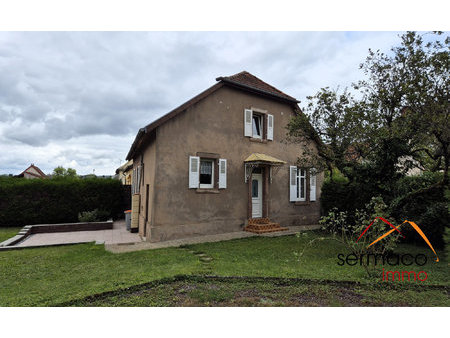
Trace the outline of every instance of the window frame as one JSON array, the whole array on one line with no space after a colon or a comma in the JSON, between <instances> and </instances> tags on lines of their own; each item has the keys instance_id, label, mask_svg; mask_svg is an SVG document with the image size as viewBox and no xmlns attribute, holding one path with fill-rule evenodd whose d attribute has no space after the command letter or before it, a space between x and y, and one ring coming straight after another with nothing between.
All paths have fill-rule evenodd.
<instances>
[{"instance_id":1,"label":"window frame","mask_svg":"<svg viewBox=\"0 0 450 338\"><path fill-rule=\"evenodd\" d=\"M297 167L296 174L296 201L301 202L306 202L307 191L306 186L307 188L307 171L306 169L301 167ZM304 183L303 188L303 198L301 197L302 193L301 188L301 184L302 178ZM301 175L303 170L304 174L305 175Z\"/></svg>"},{"instance_id":2,"label":"window frame","mask_svg":"<svg viewBox=\"0 0 450 338\"><path fill-rule=\"evenodd\" d=\"M265 139L264 134L264 116L265 114L260 113L253 110L252 113L252 138L261 140ZM255 117L258 121L259 119L259 125L260 135L254 134L254 128L253 124L255 120Z\"/></svg>"},{"instance_id":3,"label":"window frame","mask_svg":"<svg viewBox=\"0 0 450 338\"><path fill-rule=\"evenodd\" d=\"M200 157L199 166L199 189L213 189L215 188L214 173L215 169L215 165L216 159L215 159ZM210 162L212 163L211 170L211 183L209 184L204 184L200 183L201 167L201 163L203 162Z\"/></svg>"}]
</instances>

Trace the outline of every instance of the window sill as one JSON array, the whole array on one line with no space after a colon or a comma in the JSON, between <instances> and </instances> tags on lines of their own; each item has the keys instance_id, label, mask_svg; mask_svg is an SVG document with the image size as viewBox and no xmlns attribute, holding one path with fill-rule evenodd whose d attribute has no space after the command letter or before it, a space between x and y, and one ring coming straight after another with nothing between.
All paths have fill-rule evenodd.
<instances>
[{"instance_id":1,"label":"window sill","mask_svg":"<svg viewBox=\"0 0 450 338\"><path fill-rule=\"evenodd\" d=\"M198 188L197 190L196 188L196 193L207 194L218 194L220 193L219 189L212 189L202 188Z\"/></svg>"},{"instance_id":2,"label":"window sill","mask_svg":"<svg viewBox=\"0 0 450 338\"><path fill-rule=\"evenodd\" d=\"M267 139L263 139L250 137L249 139L251 142L266 143L267 143Z\"/></svg>"}]
</instances>

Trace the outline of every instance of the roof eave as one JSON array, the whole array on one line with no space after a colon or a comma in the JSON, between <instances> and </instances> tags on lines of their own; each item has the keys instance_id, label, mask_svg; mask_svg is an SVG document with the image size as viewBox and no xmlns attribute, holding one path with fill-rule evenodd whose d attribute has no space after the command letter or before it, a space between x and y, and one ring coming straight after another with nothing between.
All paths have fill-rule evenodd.
<instances>
[{"instance_id":1,"label":"roof eave","mask_svg":"<svg viewBox=\"0 0 450 338\"><path fill-rule=\"evenodd\" d=\"M264 95L273 98L275 98L282 101L292 103L290 104L295 103L295 104L300 103L300 101L294 98L290 98L260 89L247 85L222 77L218 77L215 81L220 81L226 84L239 88L245 89L251 92Z\"/></svg>"},{"instance_id":2,"label":"roof eave","mask_svg":"<svg viewBox=\"0 0 450 338\"><path fill-rule=\"evenodd\" d=\"M134 155L136 149L137 149L139 141L141 141L141 136L146 133L146 128L140 128L127 155L126 160L128 161L132 159Z\"/></svg>"}]
</instances>

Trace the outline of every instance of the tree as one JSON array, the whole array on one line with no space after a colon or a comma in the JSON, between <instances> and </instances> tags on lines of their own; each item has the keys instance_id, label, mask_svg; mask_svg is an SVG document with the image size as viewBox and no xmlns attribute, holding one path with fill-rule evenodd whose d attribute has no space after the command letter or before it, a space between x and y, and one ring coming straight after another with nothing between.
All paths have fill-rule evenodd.
<instances>
[{"instance_id":1,"label":"tree","mask_svg":"<svg viewBox=\"0 0 450 338\"><path fill-rule=\"evenodd\" d=\"M52 176L56 178L74 178L78 177L77 174L76 170L72 168L68 168L66 169L60 165L53 170Z\"/></svg>"},{"instance_id":2,"label":"tree","mask_svg":"<svg viewBox=\"0 0 450 338\"><path fill-rule=\"evenodd\" d=\"M352 177L352 168L359 163L355 159L360 157L364 143L361 138L362 128L360 111L356 108L358 104L346 89L340 94L338 89L333 90L328 87L322 89L313 96L307 97L308 103L304 110L306 114L299 112L296 117L291 120L288 127L289 131L290 140L296 142L306 144L313 140L317 145L317 153L303 154L302 161L306 162L317 163L313 166L327 168L332 179L333 177L333 167L336 167L348 177ZM303 165L308 166L305 162Z\"/></svg>"},{"instance_id":3,"label":"tree","mask_svg":"<svg viewBox=\"0 0 450 338\"><path fill-rule=\"evenodd\" d=\"M343 93L327 88L322 89L316 94L308 98L305 114L301 113L290 122L289 134L297 143L320 138L317 155L332 174L331 168L336 167L351 180L376 182L380 190L388 191L391 185L402 176L408 168L416 164L433 171L444 170L444 184L448 184L448 169L450 161L450 121L448 105L449 71L449 39L441 40L438 33L431 35L436 39L425 44L421 36L413 32L407 32L401 38L401 45L392 49L390 54L369 50L369 55L360 66L367 78L353 85L358 101L346 89Z\"/></svg>"}]
</instances>

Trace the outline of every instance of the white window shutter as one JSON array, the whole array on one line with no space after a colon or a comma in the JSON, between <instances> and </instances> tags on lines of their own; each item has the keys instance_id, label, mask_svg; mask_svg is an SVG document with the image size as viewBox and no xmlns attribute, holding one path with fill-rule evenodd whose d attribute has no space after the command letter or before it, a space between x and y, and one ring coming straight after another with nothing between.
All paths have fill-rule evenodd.
<instances>
[{"instance_id":1,"label":"white window shutter","mask_svg":"<svg viewBox=\"0 0 450 338\"><path fill-rule=\"evenodd\" d=\"M189 159L189 188L198 188L199 186L199 176L200 158L196 156L190 156Z\"/></svg>"},{"instance_id":2,"label":"white window shutter","mask_svg":"<svg viewBox=\"0 0 450 338\"><path fill-rule=\"evenodd\" d=\"M244 136L248 137L252 137L252 110L246 109L244 111Z\"/></svg>"},{"instance_id":3,"label":"white window shutter","mask_svg":"<svg viewBox=\"0 0 450 338\"><path fill-rule=\"evenodd\" d=\"M316 172L314 168L313 167L310 171L310 201L316 201Z\"/></svg>"},{"instance_id":4,"label":"white window shutter","mask_svg":"<svg viewBox=\"0 0 450 338\"><path fill-rule=\"evenodd\" d=\"M225 189L227 184L227 160L225 159L219 159L219 189Z\"/></svg>"},{"instance_id":5,"label":"white window shutter","mask_svg":"<svg viewBox=\"0 0 450 338\"><path fill-rule=\"evenodd\" d=\"M267 117L268 118L267 123L267 139L269 140L273 140L273 136L274 120L274 116L270 114L268 114Z\"/></svg>"},{"instance_id":6,"label":"white window shutter","mask_svg":"<svg viewBox=\"0 0 450 338\"><path fill-rule=\"evenodd\" d=\"M297 167L295 166L290 166L290 174L289 178L290 182L289 181L290 193L290 201L292 202L297 200L297 185L296 181L297 171Z\"/></svg>"}]
</instances>

